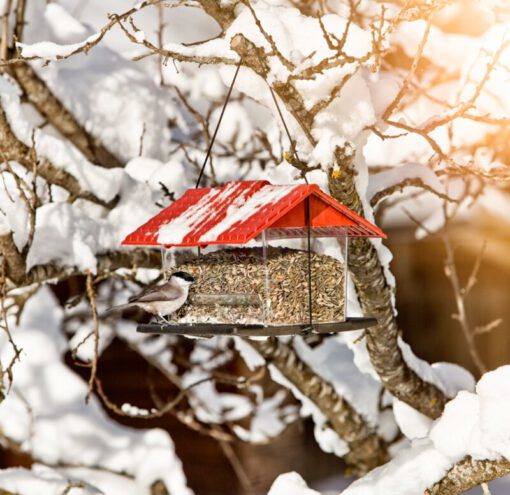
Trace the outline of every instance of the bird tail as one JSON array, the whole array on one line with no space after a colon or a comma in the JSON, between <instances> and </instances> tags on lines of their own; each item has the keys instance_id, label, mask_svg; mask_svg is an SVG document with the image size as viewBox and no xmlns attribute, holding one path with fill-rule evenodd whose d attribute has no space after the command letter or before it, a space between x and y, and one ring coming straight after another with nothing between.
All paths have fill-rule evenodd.
<instances>
[{"instance_id":1,"label":"bird tail","mask_svg":"<svg viewBox=\"0 0 510 495\"><path fill-rule=\"evenodd\" d=\"M105 314L120 312L124 311L126 309L136 306L135 304L131 303L127 303L125 304L118 305L108 308L105 312Z\"/></svg>"}]
</instances>

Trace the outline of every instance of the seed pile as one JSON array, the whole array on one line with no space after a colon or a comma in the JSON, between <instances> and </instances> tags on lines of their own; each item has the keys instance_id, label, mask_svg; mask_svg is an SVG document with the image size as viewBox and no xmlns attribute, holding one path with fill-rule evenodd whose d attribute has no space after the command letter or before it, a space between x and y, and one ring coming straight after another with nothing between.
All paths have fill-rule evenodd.
<instances>
[{"instance_id":1,"label":"seed pile","mask_svg":"<svg viewBox=\"0 0 510 495\"><path fill-rule=\"evenodd\" d=\"M270 309L266 309L265 269L263 261L261 248L227 249L206 254L181 263L176 269L194 274L196 282L191 288L188 302L173 318L179 322L266 323L274 325L304 323L308 321L308 255L306 251L275 247L268 249L268 258ZM343 319L344 309L344 290L343 263L328 256L312 253L312 275L313 317L314 321L337 321ZM245 305L234 305L216 304L212 305L194 304L194 294L257 294L260 300L259 304Z\"/></svg>"}]
</instances>

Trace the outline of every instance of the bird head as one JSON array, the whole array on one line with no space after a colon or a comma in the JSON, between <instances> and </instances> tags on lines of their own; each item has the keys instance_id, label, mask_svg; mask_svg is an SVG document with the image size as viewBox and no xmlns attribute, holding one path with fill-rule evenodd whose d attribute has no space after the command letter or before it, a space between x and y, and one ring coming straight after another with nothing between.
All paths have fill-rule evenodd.
<instances>
[{"instance_id":1,"label":"bird head","mask_svg":"<svg viewBox=\"0 0 510 495\"><path fill-rule=\"evenodd\" d=\"M180 271L172 274L171 279L173 281L182 287L188 287L194 283L195 282L195 278L190 274L186 272Z\"/></svg>"}]
</instances>

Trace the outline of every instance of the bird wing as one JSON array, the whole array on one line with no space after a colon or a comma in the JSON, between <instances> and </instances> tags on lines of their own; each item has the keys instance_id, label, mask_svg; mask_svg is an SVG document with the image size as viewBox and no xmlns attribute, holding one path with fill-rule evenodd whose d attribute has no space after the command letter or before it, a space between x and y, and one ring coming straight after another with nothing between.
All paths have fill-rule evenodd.
<instances>
[{"instance_id":1,"label":"bird wing","mask_svg":"<svg viewBox=\"0 0 510 495\"><path fill-rule=\"evenodd\" d=\"M129 299L129 302L144 302L165 301L169 301L177 299L183 295L180 289L169 284L165 284L163 285L150 287L148 288L138 295L134 296Z\"/></svg>"}]
</instances>

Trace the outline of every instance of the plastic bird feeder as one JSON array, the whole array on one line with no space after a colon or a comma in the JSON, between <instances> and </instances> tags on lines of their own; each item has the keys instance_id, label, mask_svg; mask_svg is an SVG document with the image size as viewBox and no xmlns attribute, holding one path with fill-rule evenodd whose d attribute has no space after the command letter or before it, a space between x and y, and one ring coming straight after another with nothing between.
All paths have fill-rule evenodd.
<instances>
[{"instance_id":1,"label":"plastic bird feeder","mask_svg":"<svg viewBox=\"0 0 510 495\"><path fill-rule=\"evenodd\" d=\"M311 238L338 237L343 256L343 301L339 301L345 309L347 305L348 239L352 237L387 237L380 229L335 200L313 184L273 185L266 181L235 181L220 187L192 189L126 237L122 245L158 247L162 249L164 269L166 267L168 250L175 248L205 248L212 245L246 246L260 245L264 279L260 286L260 293L227 293L195 294L194 299L199 304L243 306L260 304L260 321L250 322L177 322L170 324L149 324L139 325L138 330L142 332L202 336L226 335L265 336L293 335L307 332L328 333L365 328L376 324L374 317L350 318L343 312L342 317L331 321L315 321L313 313L314 294L312 288L313 274L312 265ZM289 324L275 323L272 318L270 293L272 281L268 261L268 249L270 241L284 239L307 239L306 263L307 291L306 312L304 321Z\"/></svg>"}]
</instances>

